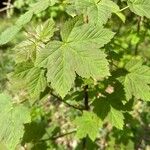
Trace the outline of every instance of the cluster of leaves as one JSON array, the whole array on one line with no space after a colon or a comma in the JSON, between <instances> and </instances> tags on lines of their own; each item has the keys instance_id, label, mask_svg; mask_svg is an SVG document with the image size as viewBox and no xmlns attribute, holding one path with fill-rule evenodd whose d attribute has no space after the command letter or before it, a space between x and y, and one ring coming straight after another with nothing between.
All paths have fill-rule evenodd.
<instances>
[{"instance_id":1,"label":"cluster of leaves","mask_svg":"<svg viewBox=\"0 0 150 150\"><path fill-rule=\"evenodd\" d=\"M97 139L100 139L106 126L110 125L111 131L113 130L114 135L110 135L108 130L105 137L112 136L117 137L116 140L109 148L116 149L114 145L120 140L124 139L119 148L128 150L131 145L134 150L133 140L135 140L131 134L131 130L133 126L131 123L134 119L132 115L134 105L140 101L150 101L150 68L145 60L137 55L138 46L139 41L137 40L135 48L135 56L130 52L131 58L126 61L123 65L119 66L122 58L115 57L119 55L115 50L119 44L119 35L108 26L112 26L113 17L119 17L116 19L125 23L126 17L123 11L127 9L139 17L137 34L140 34L140 24L142 19L150 18L150 0L127 0L119 5L111 0L69 0L67 1L62 1L67 18L59 24L61 20L55 21L51 18L39 25L31 31L27 32L26 40L16 45L14 49L15 53L15 60L16 64L13 72L9 76L9 80L13 92L15 88L14 100L12 101L10 97L5 94L0 94L0 125L1 129L0 134L0 142L9 150L14 150L20 142L23 146L30 141L43 142L57 139L56 125L52 126L48 134L50 137L40 141L33 139L25 139L28 132L37 125L33 116L34 108L39 107L40 102L44 99L54 98L62 102L71 108L77 110L71 114L73 119L72 128L76 128L69 133L75 133L77 139L82 140L82 145L77 146L80 149L87 149L93 144L92 149L97 149ZM13 39L18 32L25 27L26 24L30 22L34 15L38 14L46 10L47 8L58 4L58 0L40 0L30 6L27 12L19 17L15 24L4 31L0 36L0 45L4 45ZM53 149L50 145L60 150L62 148L56 145L52 142L45 147ZM126 5L122 10L119 6L123 6L124 2ZM124 140L125 137L131 139L128 141ZM19 93L23 90L23 96ZM102 148L108 147L106 145ZM48 121L47 126L49 125Z\"/></svg>"}]
</instances>

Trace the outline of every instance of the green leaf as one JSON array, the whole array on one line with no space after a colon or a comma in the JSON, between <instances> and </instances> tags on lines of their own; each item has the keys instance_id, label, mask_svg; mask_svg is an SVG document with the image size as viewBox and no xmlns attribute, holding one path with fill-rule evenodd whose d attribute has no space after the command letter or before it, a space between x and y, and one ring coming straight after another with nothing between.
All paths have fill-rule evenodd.
<instances>
[{"instance_id":1,"label":"green leaf","mask_svg":"<svg viewBox=\"0 0 150 150\"><path fill-rule=\"evenodd\" d=\"M36 99L39 98L41 91L42 93L45 89L47 84L46 84L45 71L37 67L34 67L32 63L27 62L23 63L17 64L16 68L12 76L16 81L18 78L18 82L24 82L26 84L26 88L29 94L32 99Z\"/></svg>"},{"instance_id":2,"label":"green leaf","mask_svg":"<svg viewBox=\"0 0 150 150\"><path fill-rule=\"evenodd\" d=\"M108 100L106 99L98 99L94 101L93 106L94 106L94 110L93 110L98 116L99 117L103 120L107 117L110 110L110 104Z\"/></svg>"},{"instance_id":3,"label":"green leaf","mask_svg":"<svg viewBox=\"0 0 150 150\"><path fill-rule=\"evenodd\" d=\"M54 4L59 3L59 0L50 0L51 4L51 6L56 5Z\"/></svg>"},{"instance_id":4,"label":"green leaf","mask_svg":"<svg viewBox=\"0 0 150 150\"><path fill-rule=\"evenodd\" d=\"M82 116L81 117L77 117L74 122L75 122L75 123L77 127L77 131L76 135L78 139L79 138L81 139L87 136L88 135L91 140L94 141L96 138L99 132L99 130L102 124L101 125L101 121L97 116L97 115L92 112L90 112L84 111Z\"/></svg>"},{"instance_id":5,"label":"green leaf","mask_svg":"<svg viewBox=\"0 0 150 150\"><path fill-rule=\"evenodd\" d=\"M48 72L47 73L47 78L48 82L51 82L52 87L63 97L66 95L69 90L70 90L75 78L74 66L73 61L73 54L71 50L69 53L70 48L64 45L63 44L62 42L54 41L55 42L50 42L44 50L40 52L38 56L36 62L37 66L47 67Z\"/></svg>"},{"instance_id":6,"label":"green leaf","mask_svg":"<svg viewBox=\"0 0 150 150\"><path fill-rule=\"evenodd\" d=\"M28 21L29 23L32 18L33 14L33 12L31 11L27 11L25 14L21 15L17 21L16 22L17 27L18 26L22 26L28 23Z\"/></svg>"},{"instance_id":7,"label":"green leaf","mask_svg":"<svg viewBox=\"0 0 150 150\"><path fill-rule=\"evenodd\" d=\"M80 1L82 0L77 0L75 3L75 4L77 11L82 12L83 14L88 16L89 23L90 22L95 24L101 25L105 24L111 16L112 13L115 13L119 11L120 10L117 4L110 0L84 0Z\"/></svg>"},{"instance_id":8,"label":"green leaf","mask_svg":"<svg viewBox=\"0 0 150 150\"><path fill-rule=\"evenodd\" d=\"M123 13L119 12L114 13L120 18L123 23L125 23L126 19L126 17Z\"/></svg>"},{"instance_id":9,"label":"green leaf","mask_svg":"<svg viewBox=\"0 0 150 150\"><path fill-rule=\"evenodd\" d=\"M32 68L28 74L26 79L27 81L27 88L28 92L31 97L32 98L34 99L39 98L41 91L42 93L45 89L47 84L46 83L46 79L44 75L45 73L45 71L37 67L33 67L35 68Z\"/></svg>"},{"instance_id":10,"label":"green leaf","mask_svg":"<svg viewBox=\"0 0 150 150\"><path fill-rule=\"evenodd\" d=\"M55 23L52 19L48 19L44 24L37 26L36 31L36 35L37 37L36 38L44 42L48 42L53 35L56 30L55 27Z\"/></svg>"},{"instance_id":11,"label":"green leaf","mask_svg":"<svg viewBox=\"0 0 150 150\"><path fill-rule=\"evenodd\" d=\"M41 12L42 11L43 11L50 6L50 1L48 0L39 0L38 2L31 5L30 9L17 20L16 25L12 26L8 28L3 32L2 33L0 36L0 45L6 44L7 43L13 39L18 32L22 29L23 25L24 25L29 22L32 18L33 14L37 14Z\"/></svg>"},{"instance_id":12,"label":"green leaf","mask_svg":"<svg viewBox=\"0 0 150 150\"><path fill-rule=\"evenodd\" d=\"M33 11L34 14L37 14L43 11L49 7L50 5L50 0L40 0L35 3L31 4L31 6L29 10Z\"/></svg>"},{"instance_id":13,"label":"green leaf","mask_svg":"<svg viewBox=\"0 0 150 150\"><path fill-rule=\"evenodd\" d=\"M122 130L124 125L124 117L121 111L118 110L112 107L111 107L110 111L108 115L108 119L112 125L116 127L117 128Z\"/></svg>"},{"instance_id":14,"label":"green leaf","mask_svg":"<svg viewBox=\"0 0 150 150\"><path fill-rule=\"evenodd\" d=\"M27 41L24 41L20 43L16 46L15 45L14 51L15 49L15 62L18 63L19 63L30 60L30 59L33 60L35 59L35 55L36 45L35 43L29 40L25 40Z\"/></svg>"},{"instance_id":15,"label":"green leaf","mask_svg":"<svg viewBox=\"0 0 150 150\"><path fill-rule=\"evenodd\" d=\"M91 78L97 79L108 76L109 72L108 63L105 57L107 57L106 56L103 51L99 50L99 49L110 41L114 35L114 33L108 30L98 26L94 26L86 24L87 25L78 26L72 25L72 21L70 22L71 26L67 25L70 24L67 22L64 28L69 28L68 29L67 33L65 29L63 29L61 33L63 42L56 41L50 42L43 51L39 52L38 57L37 55L36 65L42 67L47 68L48 72L47 73L48 82L51 82L52 87L59 93L61 97L64 97L68 92L71 88L75 78L75 72L82 77L88 78L93 77Z\"/></svg>"},{"instance_id":16,"label":"green leaf","mask_svg":"<svg viewBox=\"0 0 150 150\"><path fill-rule=\"evenodd\" d=\"M150 68L148 66L142 65L142 61L138 60L131 60L131 61L127 63L126 68L129 72L125 77L124 83L126 96L127 100L129 100L133 97L131 96L135 96L136 99L141 99L146 101L150 101L150 85L149 87L150 81Z\"/></svg>"},{"instance_id":17,"label":"green leaf","mask_svg":"<svg viewBox=\"0 0 150 150\"><path fill-rule=\"evenodd\" d=\"M150 18L150 1L148 0L128 0L128 4L130 9L131 9L131 11L138 15L143 17L144 16L148 18Z\"/></svg>"},{"instance_id":18,"label":"green leaf","mask_svg":"<svg viewBox=\"0 0 150 150\"><path fill-rule=\"evenodd\" d=\"M29 62L24 62L26 63L20 63L16 65L15 70L12 76L13 78L26 80L26 76L27 77L29 72L31 71L34 66L33 64Z\"/></svg>"},{"instance_id":19,"label":"green leaf","mask_svg":"<svg viewBox=\"0 0 150 150\"><path fill-rule=\"evenodd\" d=\"M24 124L28 123L31 121L30 114L29 110L25 107L23 105L13 106L13 104L10 97L4 94L0 94L0 129L0 142L1 142L10 150L14 150L19 142L20 144L20 140L23 136L24 132Z\"/></svg>"},{"instance_id":20,"label":"green leaf","mask_svg":"<svg viewBox=\"0 0 150 150\"><path fill-rule=\"evenodd\" d=\"M111 94L105 98L97 99L95 100L93 104L94 108L93 110L95 114L96 113L98 117L100 117L103 122L108 122L112 124L112 126L114 126L119 129L123 129L124 123L124 117L122 113L122 109L124 108L125 110L126 106L123 107L122 103L120 103L118 98L112 94ZM118 104L119 103L119 106Z\"/></svg>"},{"instance_id":21,"label":"green leaf","mask_svg":"<svg viewBox=\"0 0 150 150\"><path fill-rule=\"evenodd\" d=\"M83 23L83 17L81 16L79 17L74 17L74 18L70 20L65 22L65 24L61 30L61 36L63 40L63 41L67 41L69 36L73 29L82 25Z\"/></svg>"},{"instance_id":22,"label":"green leaf","mask_svg":"<svg viewBox=\"0 0 150 150\"><path fill-rule=\"evenodd\" d=\"M1 33L0 38L0 45L6 44L7 43L13 39L16 34L20 31L22 27L18 26L12 26L8 28L3 32Z\"/></svg>"},{"instance_id":23,"label":"green leaf","mask_svg":"<svg viewBox=\"0 0 150 150\"><path fill-rule=\"evenodd\" d=\"M81 139L80 141L77 145L76 149L74 150L83 150L83 146L87 147L86 148L86 150L98 150L99 149L99 145L95 142L88 138L86 138L86 142L84 146L83 143L83 142Z\"/></svg>"},{"instance_id":24,"label":"green leaf","mask_svg":"<svg viewBox=\"0 0 150 150\"><path fill-rule=\"evenodd\" d=\"M25 61L32 60L34 62L36 55L37 52L38 54L38 47L40 50L42 46L43 47L44 44L41 42L46 42L50 40L50 39L53 35L55 30L56 30L55 28L55 24L53 20L49 19L50 20L47 20L44 24L40 25L37 26L36 30L36 34L34 35L36 39L35 41L29 40L24 41L20 43L16 46L15 47L14 49L16 53L15 55L15 59L16 63L20 63Z\"/></svg>"}]
</instances>

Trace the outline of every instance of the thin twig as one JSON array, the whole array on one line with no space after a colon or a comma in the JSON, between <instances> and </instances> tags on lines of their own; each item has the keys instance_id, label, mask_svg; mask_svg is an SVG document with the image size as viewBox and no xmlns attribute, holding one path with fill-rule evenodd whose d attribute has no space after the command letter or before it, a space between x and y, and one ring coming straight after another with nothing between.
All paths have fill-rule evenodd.
<instances>
[{"instance_id":1,"label":"thin twig","mask_svg":"<svg viewBox=\"0 0 150 150\"><path fill-rule=\"evenodd\" d=\"M129 6L127 6L123 8L118 12L121 12L129 8Z\"/></svg>"},{"instance_id":2,"label":"thin twig","mask_svg":"<svg viewBox=\"0 0 150 150\"><path fill-rule=\"evenodd\" d=\"M13 6L8 7L10 8L6 7L5 7L1 9L0 8L0 12L6 11L7 10L13 8Z\"/></svg>"},{"instance_id":3,"label":"thin twig","mask_svg":"<svg viewBox=\"0 0 150 150\"><path fill-rule=\"evenodd\" d=\"M100 0L96 2L98 3L96 4L100 3L101 0Z\"/></svg>"},{"instance_id":4,"label":"thin twig","mask_svg":"<svg viewBox=\"0 0 150 150\"><path fill-rule=\"evenodd\" d=\"M62 134L61 134L57 136L53 136L46 139L43 139L37 142L43 142L51 140L58 140L56 139L61 138L68 135L72 134L76 132L76 130L73 130L73 131Z\"/></svg>"},{"instance_id":5,"label":"thin twig","mask_svg":"<svg viewBox=\"0 0 150 150\"><path fill-rule=\"evenodd\" d=\"M78 110L83 111L84 109L70 104L62 99L62 98L56 95L52 92L50 92L51 95L56 98L60 101L67 105L68 106Z\"/></svg>"},{"instance_id":6,"label":"thin twig","mask_svg":"<svg viewBox=\"0 0 150 150\"><path fill-rule=\"evenodd\" d=\"M84 90L84 106L86 111L89 111L90 110L89 101L88 89L88 85L85 85ZM87 150L86 149L87 138L86 137L82 139L82 144L83 150Z\"/></svg>"},{"instance_id":7,"label":"thin twig","mask_svg":"<svg viewBox=\"0 0 150 150\"><path fill-rule=\"evenodd\" d=\"M88 98L89 100L88 93L88 86L87 84L84 88L84 102L85 110L87 110L88 112L89 108L89 103Z\"/></svg>"},{"instance_id":8,"label":"thin twig","mask_svg":"<svg viewBox=\"0 0 150 150\"><path fill-rule=\"evenodd\" d=\"M9 11L11 6L11 0L8 0L7 5L7 9L8 7L7 12L7 16L10 17L9 15Z\"/></svg>"},{"instance_id":9,"label":"thin twig","mask_svg":"<svg viewBox=\"0 0 150 150\"><path fill-rule=\"evenodd\" d=\"M141 17L138 17L137 31L137 34L139 38L141 27ZM137 55L138 54L138 50L140 43L141 42L138 42L135 47L135 49L134 54Z\"/></svg>"},{"instance_id":10,"label":"thin twig","mask_svg":"<svg viewBox=\"0 0 150 150\"><path fill-rule=\"evenodd\" d=\"M24 99L24 100L17 102L20 104L22 104L26 102L27 100L28 102L28 99Z\"/></svg>"}]
</instances>

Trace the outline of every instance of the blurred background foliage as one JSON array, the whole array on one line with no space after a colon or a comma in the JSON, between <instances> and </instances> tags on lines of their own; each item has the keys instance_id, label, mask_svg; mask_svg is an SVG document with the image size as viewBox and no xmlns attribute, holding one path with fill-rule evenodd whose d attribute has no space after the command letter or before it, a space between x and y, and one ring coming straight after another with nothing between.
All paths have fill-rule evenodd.
<instances>
[{"instance_id":1,"label":"blurred background foliage","mask_svg":"<svg viewBox=\"0 0 150 150\"><path fill-rule=\"evenodd\" d=\"M81 113L76 110L68 108L66 104L63 104L55 98L45 95L40 102L36 102L32 110L32 123L26 125L24 137L22 141L22 149L27 150L72 150L70 149L82 150L82 142L74 140L74 131L69 131L69 128L73 128L72 122L76 114ZM109 20L106 26L112 29L112 31L116 32L116 35L112 42L106 46L106 52L113 62L112 69L116 66L121 68L136 55L136 59L143 59L145 64L150 65L150 20L139 17L125 9L124 13L126 17L125 24L115 15ZM110 150L150 150L150 103L139 101L128 107L132 110L130 114L125 114L126 124L124 131L113 128L110 124L106 123L101 130L99 138L94 143L88 139L87 146L89 150L103 149ZM10 91L9 86L8 75L14 68L14 55L13 47L25 38L26 30L22 30L10 43L0 47L0 91ZM38 0L13 0L11 1L1 0L0 17L0 33L9 26L13 25L16 20L16 18L28 10L29 6ZM54 4L43 12L36 15L32 20L25 28L27 31L31 31L39 24L49 18L53 18L60 27L69 16L66 7L68 0L53 0ZM102 92L108 84L104 80L104 83L98 84L96 88L93 88L93 82L89 80L84 80L77 78L76 85L77 92L72 92L65 100L74 105L82 104L82 88L85 84L89 84L89 89L91 104L97 91ZM114 0L121 8L125 8L125 3L120 0ZM14 94L16 98L25 97L24 93L20 93L19 96ZM68 133L65 137L62 133Z\"/></svg>"}]
</instances>

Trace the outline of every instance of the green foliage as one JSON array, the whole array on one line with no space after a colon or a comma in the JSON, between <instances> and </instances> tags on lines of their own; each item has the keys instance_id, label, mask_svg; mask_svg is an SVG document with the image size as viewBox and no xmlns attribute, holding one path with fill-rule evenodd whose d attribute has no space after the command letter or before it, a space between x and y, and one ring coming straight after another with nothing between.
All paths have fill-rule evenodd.
<instances>
[{"instance_id":1,"label":"green foliage","mask_svg":"<svg viewBox=\"0 0 150 150\"><path fill-rule=\"evenodd\" d=\"M12 40L15 35L20 31L21 27L19 26L12 26L8 28L3 32L2 33L0 36L0 45L6 44L7 43L11 40Z\"/></svg>"},{"instance_id":2,"label":"green foliage","mask_svg":"<svg viewBox=\"0 0 150 150\"><path fill-rule=\"evenodd\" d=\"M98 134L100 128L102 124L100 119L97 116L97 115L91 112L88 112L84 111L82 116L81 117L77 117L75 120L75 124L77 125L77 131L76 135L77 137L82 139L83 138L87 136L88 135L93 142L96 138Z\"/></svg>"},{"instance_id":3,"label":"green foliage","mask_svg":"<svg viewBox=\"0 0 150 150\"><path fill-rule=\"evenodd\" d=\"M128 4L131 10L132 11L136 14L140 16L144 16L148 18L150 18L150 1L148 0L128 0Z\"/></svg>"},{"instance_id":4,"label":"green foliage","mask_svg":"<svg viewBox=\"0 0 150 150\"><path fill-rule=\"evenodd\" d=\"M117 128L119 129L123 129L124 122L123 119L124 121L124 117L122 113L122 112L117 110L112 107L111 107L110 111L108 115L108 118L111 124Z\"/></svg>"},{"instance_id":5,"label":"green foliage","mask_svg":"<svg viewBox=\"0 0 150 150\"><path fill-rule=\"evenodd\" d=\"M33 11L33 13L37 14L41 12L42 11L43 11L49 7L50 5L50 0L40 0L37 2L32 4L30 8L31 11Z\"/></svg>"},{"instance_id":6,"label":"green foliage","mask_svg":"<svg viewBox=\"0 0 150 150\"><path fill-rule=\"evenodd\" d=\"M21 30L23 26L29 22L32 18L33 14L37 14L43 11L50 6L49 0L42 0L32 5L31 6L27 12L21 16L20 17L16 22L17 23L13 26L8 28L3 32L2 33L0 36L0 45L2 45L7 43L13 39L20 30Z\"/></svg>"},{"instance_id":7,"label":"green foliage","mask_svg":"<svg viewBox=\"0 0 150 150\"><path fill-rule=\"evenodd\" d=\"M72 21L70 24L67 22L62 30L61 34L62 36L62 42L56 41L51 42L47 44L45 50L41 51L37 57L36 64L37 66L46 67L48 71L47 74L48 81L51 82L52 87L60 94L60 96L64 97L71 88L73 83L75 79L75 70L78 75L87 78L91 77L95 79L97 78L104 77L109 75L108 66L107 60L105 58L105 54L97 49L100 48L109 41L113 37L113 33L110 31L101 27L95 27L91 25L85 25L77 26L78 21L78 20L74 19L77 21L73 25ZM91 48L95 47L95 49ZM81 34L79 33L84 32Z\"/></svg>"},{"instance_id":8,"label":"green foliage","mask_svg":"<svg viewBox=\"0 0 150 150\"><path fill-rule=\"evenodd\" d=\"M28 23L29 21L30 23L31 18L32 20L33 12L31 11L27 11L25 14L21 15L19 19L16 21L16 25L18 26L22 26Z\"/></svg>"},{"instance_id":9,"label":"green foliage","mask_svg":"<svg viewBox=\"0 0 150 150\"><path fill-rule=\"evenodd\" d=\"M18 64L19 63L26 61L30 59L34 59L35 51L36 47L35 43L29 40L27 40L22 42L16 46L15 47L14 49L16 54L15 56L15 60Z\"/></svg>"},{"instance_id":10,"label":"green foliage","mask_svg":"<svg viewBox=\"0 0 150 150\"><path fill-rule=\"evenodd\" d=\"M54 32L56 31L55 26L55 22L51 19L50 19L45 22L45 23L38 26L37 26L36 30L37 40L39 40L43 42L48 42L49 41L51 37L53 37Z\"/></svg>"},{"instance_id":11,"label":"green foliage","mask_svg":"<svg viewBox=\"0 0 150 150\"><path fill-rule=\"evenodd\" d=\"M119 11L119 9L118 5L110 0L81 0L83 1L78 0L76 1L75 2L75 6L77 10L77 12L80 11L78 12L83 12L83 14L88 16L89 23L90 22L96 24L101 25L105 24L111 16L113 12L114 13L120 12Z\"/></svg>"},{"instance_id":12,"label":"green foliage","mask_svg":"<svg viewBox=\"0 0 150 150\"><path fill-rule=\"evenodd\" d=\"M40 93L44 91L46 87L46 79L44 75L45 71L40 69L41 68L35 67L30 63L21 63L19 64L18 64L15 71L13 75L12 75L15 80L20 79L19 81L19 83L22 79L25 84L29 94L32 99L36 99L39 98L40 94Z\"/></svg>"},{"instance_id":13,"label":"green foliage","mask_svg":"<svg viewBox=\"0 0 150 150\"><path fill-rule=\"evenodd\" d=\"M88 150L106 149L110 150L121 149L146 149L149 145L149 132L148 132L150 120L149 113L150 89L150 54L148 51L150 47L150 34L149 30L150 26L150 4L149 0L79 0L29 0L25 1L19 0L15 0L12 9L6 11L14 11L14 15L19 12L20 16L12 26L8 25L2 27L0 37L0 73L0 85L2 93L8 93L13 96L8 96L5 94L0 94L0 148L5 147L9 150L21 149L34 150L43 150L56 149L61 150L65 149ZM22 37L13 38L20 33ZM6 30L2 30L8 26ZM12 55L8 57L5 55Z\"/></svg>"},{"instance_id":14,"label":"green foliage","mask_svg":"<svg viewBox=\"0 0 150 150\"><path fill-rule=\"evenodd\" d=\"M24 125L25 123L29 123L31 119L30 118L30 114L29 110L25 107L21 105L15 106L13 106L13 102L12 102L10 97L4 94L0 94L0 125L1 129L0 134L0 141L5 144L6 147L10 150L14 150L17 145L22 137L24 132Z\"/></svg>"},{"instance_id":15,"label":"green foliage","mask_svg":"<svg viewBox=\"0 0 150 150\"><path fill-rule=\"evenodd\" d=\"M44 72L45 72L44 70L40 70L40 68L34 67L34 69L33 67L31 71L30 69L30 71L27 75L27 85L29 93L33 99L38 98L40 93L41 92L45 90L46 86L46 80L44 76Z\"/></svg>"},{"instance_id":16,"label":"green foliage","mask_svg":"<svg viewBox=\"0 0 150 150\"><path fill-rule=\"evenodd\" d=\"M132 61L128 62L126 66L124 67L130 72L126 75L124 83L126 95L127 100L129 100L133 97L131 96L135 96L135 98L140 99L147 101L149 101L150 99L150 86L149 88L150 80L150 68L148 66L142 65L142 61L138 60L130 60Z\"/></svg>"},{"instance_id":17,"label":"green foliage","mask_svg":"<svg viewBox=\"0 0 150 150\"><path fill-rule=\"evenodd\" d=\"M123 102L122 102L124 99L124 93L122 93L122 88L120 91L119 87L120 88L118 84L116 85L117 89L118 90L114 89L115 92L111 94L109 94L105 97L107 98L96 99L93 103L94 108L94 112L105 122L110 122L111 125L119 129L123 129L124 123L124 118L123 111L127 109L127 106L123 105ZM116 101L117 99L117 103ZM115 88L115 85L114 86Z\"/></svg>"}]
</instances>

